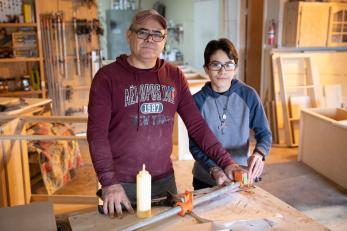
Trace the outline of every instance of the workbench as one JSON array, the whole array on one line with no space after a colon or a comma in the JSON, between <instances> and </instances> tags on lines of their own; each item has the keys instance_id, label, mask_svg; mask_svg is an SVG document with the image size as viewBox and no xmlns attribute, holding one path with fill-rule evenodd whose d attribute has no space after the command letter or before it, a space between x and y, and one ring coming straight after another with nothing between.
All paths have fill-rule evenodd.
<instances>
[{"instance_id":1,"label":"workbench","mask_svg":"<svg viewBox=\"0 0 347 231\"><path fill-rule=\"evenodd\" d=\"M243 191L227 193L207 203L197 206L192 210L200 217L206 219L213 220L214 222L203 223L199 224L196 219L189 215L183 217L177 216L172 217L142 229L140 230L171 230L175 231L182 230L196 230L200 231L209 230L221 230L216 227L222 224L233 225L226 230L228 230L232 228L238 230L330 230L289 205L262 189L258 187L253 189L253 193ZM70 224L73 231L85 231L89 230L98 231L102 231L121 230L130 225L141 221L134 215L127 214L121 219L111 219L95 211L87 213L71 215L69 219ZM156 207L152 209L152 216L168 209L168 207Z\"/></svg>"},{"instance_id":2,"label":"workbench","mask_svg":"<svg viewBox=\"0 0 347 231\"><path fill-rule=\"evenodd\" d=\"M50 109L51 104L52 100L51 99L31 98L23 98L23 102L27 103L26 104L20 107L13 110L2 112L0 112L0 119L4 116L11 116L28 115L32 115L36 113L41 110L42 112L44 109L44 107L48 107ZM0 97L0 104L6 104L6 102L19 102L19 98L13 97Z\"/></svg>"}]
</instances>

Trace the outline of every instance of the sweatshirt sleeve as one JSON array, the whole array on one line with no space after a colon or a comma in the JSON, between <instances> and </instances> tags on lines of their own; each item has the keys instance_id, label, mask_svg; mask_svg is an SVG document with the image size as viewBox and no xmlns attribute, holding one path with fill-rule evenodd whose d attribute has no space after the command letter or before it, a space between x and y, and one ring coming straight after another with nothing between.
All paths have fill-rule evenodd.
<instances>
[{"instance_id":1,"label":"sweatshirt sleeve","mask_svg":"<svg viewBox=\"0 0 347 231\"><path fill-rule=\"evenodd\" d=\"M211 168L219 166L205 154L194 141L190 136L189 138L189 148L192 155L195 160L208 172L210 172Z\"/></svg>"},{"instance_id":2,"label":"sweatshirt sleeve","mask_svg":"<svg viewBox=\"0 0 347 231\"><path fill-rule=\"evenodd\" d=\"M265 156L264 158L268 156L271 147L272 141L272 134L270 130L267 118L261 101L259 97L253 89L253 92L251 100L252 101L253 101L250 105L250 118L249 123L250 121L250 127L254 132L256 141L255 150L260 150Z\"/></svg>"},{"instance_id":3,"label":"sweatshirt sleeve","mask_svg":"<svg viewBox=\"0 0 347 231\"><path fill-rule=\"evenodd\" d=\"M93 165L99 180L102 186L108 186L114 184L119 183L114 171L111 149L108 137L108 133L111 116L111 85L106 75L100 69L95 76L92 83L90 92L88 108L88 114L87 137Z\"/></svg>"},{"instance_id":4,"label":"sweatshirt sleeve","mask_svg":"<svg viewBox=\"0 0 347 231\"><path fill-rule=\"evenodd\" d=\"M190 137L197 143L204 153L217 163L221 167L224 169L227 165L234 163L230 155L223 147L209 128L207 124L200 113L197 107L189 90L187 81L179 69L179 79L180 85L179 92L178 113L181 117L187 128Z\"/></svg>"}]
</instances>

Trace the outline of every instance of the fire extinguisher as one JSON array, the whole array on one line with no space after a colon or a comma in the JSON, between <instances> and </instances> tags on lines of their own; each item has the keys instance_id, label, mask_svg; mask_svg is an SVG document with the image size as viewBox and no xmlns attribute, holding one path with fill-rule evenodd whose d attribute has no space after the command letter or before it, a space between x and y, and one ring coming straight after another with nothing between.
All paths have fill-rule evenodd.
<instances>
[{"instance_id":1,"label":"fire extinguisher","mask_svg":"<svg viewBox=\"0 0 347 231\"><path fill-rule=\"evenodd\" d=\"M272 20L269 25L267 33L267 44L271 46L274 46L275 44L275 24L274 20Z\"/></svg>"}]
</instances>

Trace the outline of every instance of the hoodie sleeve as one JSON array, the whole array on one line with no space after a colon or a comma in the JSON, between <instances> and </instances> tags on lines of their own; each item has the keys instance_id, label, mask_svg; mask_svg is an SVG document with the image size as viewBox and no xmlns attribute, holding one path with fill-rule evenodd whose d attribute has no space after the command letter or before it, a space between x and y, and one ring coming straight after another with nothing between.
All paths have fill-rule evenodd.
<instances>
[{"instance_id":1,"label":"hoodie sleeve","mask_svg":"<svg viewBox=\"0 0 347 231\"><path fill-rule=\"evenodd\" d=\"M180 70L178 68L179 75L179 79L180 87L179 85L178 107L177 112L181 117L187 128L189 135L198 145L202 150L205 153L221 167L224 168L228 165L234 163L230 155L223 147L209 128L207 124L200 113L197 107L189 90L188 84L185 78Z\"/></svg>"},{"instance_id":2,"label":"hoodie sleeve","mask_svg":"<svg viewBox=\"0 0 347 231\"><path fill-rule=\"evenodd\" d=\"M189 148L192 155L195 160L208 172L210 172L211 168L219 166L217 164L204 153L194 141L190 136L189 138Z\"/></svg>"},{"instance_id":3,"label":"hoodie sleeve","mask_svg":"<svg viewBox=\"0 0 347 231\"><path fill-rule=\"evenodd\" d=\"M114 184L119 183L114 171L111 149L108 137L108 133L111 116L111 90L112 92L111 84L105 74L100 69L95 76L92 83L90 92L88 108L88 114L87 137L93 165L99 180L102 186L108 186Z\"/></svg>"},{"instance_id":4,"label":"hoodie sleeve","mask_svg":"<svg viewBox=\"0 0 347 231\"><path fill-rule=\"evenodd\" d=\"M256 141L255 150L259 150L265 155L264 158L267 156L271 147L272 141L272 136L266 116L265 112L260 99L255 90L251 90L253 94L250 94L251 98L250 96L247 103L249 105L250 111L250 115L249 126L254 132Z\"/></svg>"}]
</instances>

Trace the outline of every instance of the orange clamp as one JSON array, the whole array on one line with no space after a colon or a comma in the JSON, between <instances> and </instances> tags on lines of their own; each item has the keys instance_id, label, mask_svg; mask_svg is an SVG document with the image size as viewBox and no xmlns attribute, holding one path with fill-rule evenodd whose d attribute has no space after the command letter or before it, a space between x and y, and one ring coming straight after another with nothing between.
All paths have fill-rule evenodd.
<instances>
[{"instance_id":1,"label":"orange clamp","mask_svg":"<svg viewBox=\"0 0 347 231\"><path fill-rule=\"evenodd\" d=\"M183 201L180 201L176 203L176 205L181 207L181 211L178 214L178 215L183 216L187 213L188 213L192 212L193 206L193 196L192 192L186 191L183 195Z\"/></svg>"},{"instance_id":2,"label":"orange clamp","mask_svg":"<svg viewBox=\"0 0 347 231\"><path fill-rule=\"evenodd\" d=\"M247 173L241 170L237 171L235 171L234 174L234 179L236 182L240 182L240 187L245 186L243 185L247 185Z\"/></svg>"}]
</instances>

